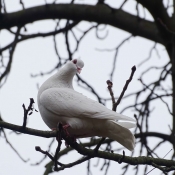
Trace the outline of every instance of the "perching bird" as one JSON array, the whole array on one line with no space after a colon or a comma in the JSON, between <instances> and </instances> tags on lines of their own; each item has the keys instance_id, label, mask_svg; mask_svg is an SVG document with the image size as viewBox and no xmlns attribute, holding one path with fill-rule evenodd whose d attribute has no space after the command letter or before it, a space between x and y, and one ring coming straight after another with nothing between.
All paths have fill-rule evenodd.
<instances>
[{"instance_id":1,"label":"perching bird","mask_svg":"<svg viewBox=\"0 0 175 175\"><path fill-rule=\"evenodd\" d=\"M38 104L39 110L44 121L48 127L52 129L57 127L58 123L61 123L63 126L72 137L79 138L90 137L95 136L108 137L118 142L125 147L131 151L135 148L135 138L129 129L135 127L135 123L127 122L120 122L120 120L126 121L130 121L135 122L135 120L126 116L120 114L110 110L101 104L77 92L73 89L72 82L73 78L75 74L80 72L84 65L83 61L79 59L74 59L66 63L56 74L52 76L43 83L39 90L38 95Z\"/></svg>"}]
</instances>

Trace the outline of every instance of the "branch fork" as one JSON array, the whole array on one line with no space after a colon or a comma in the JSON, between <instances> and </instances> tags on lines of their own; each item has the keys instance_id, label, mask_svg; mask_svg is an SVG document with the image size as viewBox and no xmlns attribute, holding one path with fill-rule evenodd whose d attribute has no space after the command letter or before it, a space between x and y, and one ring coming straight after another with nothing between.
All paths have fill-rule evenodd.
<instances>
[{"instance_id":1,"label":"branch fork","mask_svg":"<svg viewBox=\"0 0 175 175\"><path fill-rule=\"evenodd\" d=\"M30 98L30 103L27 109L26 108L24 104L22 105L24 112L24 118L22 128L23 126L23 131L26 127L27 121L27 116L32 114L33 112L34 109L36 112L39 112L35 109L34 108L34 103L35 103L33 98Z\"/></svg>"}]
</instances>

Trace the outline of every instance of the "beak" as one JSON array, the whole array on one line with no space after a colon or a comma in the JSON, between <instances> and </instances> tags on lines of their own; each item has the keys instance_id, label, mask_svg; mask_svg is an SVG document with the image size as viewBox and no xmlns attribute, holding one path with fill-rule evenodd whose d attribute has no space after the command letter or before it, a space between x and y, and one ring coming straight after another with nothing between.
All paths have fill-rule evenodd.
<instances>
[{"instance_id":1,"label":"beak","mask_svg":"<svg viewBox=\"0 0 175 175\"><path fill-rule=\"evenodd\" d=\"M82 69L78 67L77 66L77 71L80 75Z\"/></svg>"}]
</instances>

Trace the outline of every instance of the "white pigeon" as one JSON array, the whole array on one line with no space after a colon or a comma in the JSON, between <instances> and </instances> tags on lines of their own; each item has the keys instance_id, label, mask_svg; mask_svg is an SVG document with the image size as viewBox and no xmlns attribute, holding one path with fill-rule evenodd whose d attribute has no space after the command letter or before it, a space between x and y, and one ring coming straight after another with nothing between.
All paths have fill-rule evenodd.
<instances>
[{"instance_id":1,"label":"white pigeon","mask_svg":"<svg viewBox=\"0 0 175 175\"><path fill-rule=\"evenodd\" d=\"M73 137L78 138L91 137L93 136L108 137L118 142L129 150L133 151L135 144L135 138L129 129L135 127L135 123L127 122L119 122L119 120L136 122L133 119L115 112L107 108L101 104L77 92L73 89L72 82L73 78L75 74L80 72L84 65L83 61L79 59L75 59L67 62L56 74L52 76L43 83L39 90L38 95L38 104L39 110L44 121L48 127L52 129L57 127L58 123L62 124L64 129Z\"/></svg>"}]
</instances>

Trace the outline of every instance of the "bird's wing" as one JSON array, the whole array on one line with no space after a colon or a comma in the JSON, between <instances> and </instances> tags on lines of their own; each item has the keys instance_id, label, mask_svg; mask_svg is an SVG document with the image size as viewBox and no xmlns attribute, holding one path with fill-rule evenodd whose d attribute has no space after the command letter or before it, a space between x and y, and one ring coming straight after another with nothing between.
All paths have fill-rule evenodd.
<instances>
[{"instance_id":1,"label":"bird's wing","mask_svg":"<svg viewBox=\"0 0 175 175\"><path fill-rule=\"evenodd\" d=\"M81 118L88 117L86 118L106 119L121 120L136 121L131 118L122 115L110 110L101 104L95 101L90 99L83 95L71 89L67 88L51 88L42 92L40 96L39 101L40 105L41 105L51 112L56 113L54 114L61 115L67 117L76 117Z\"/></svg>"}]
</instances>

